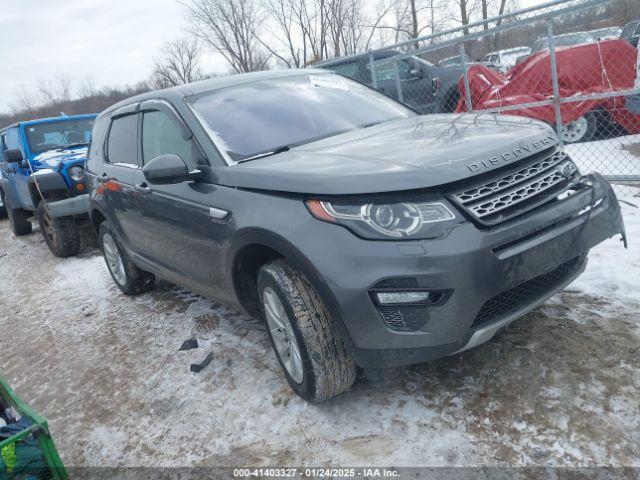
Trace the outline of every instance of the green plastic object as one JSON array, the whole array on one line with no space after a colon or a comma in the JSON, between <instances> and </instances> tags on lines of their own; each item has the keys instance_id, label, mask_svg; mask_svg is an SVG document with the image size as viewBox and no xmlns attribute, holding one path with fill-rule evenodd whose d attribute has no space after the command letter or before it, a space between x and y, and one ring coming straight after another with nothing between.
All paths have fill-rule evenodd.
<instances>
[{"instance_id":1,"label":"green plastic object","mask_svg":"<svg viewBox=\"0 0 640 480\"><path fill-rule=\"evenodd\" d=\"M49 430L47 421L39 415L21 400L2 378L0 378L0 396L6 404L16 409L22 418L27 418L31 424L14 435L0 442L0 480L68 480L68 474L59 456Z\"/></svg>"}]
</instances>

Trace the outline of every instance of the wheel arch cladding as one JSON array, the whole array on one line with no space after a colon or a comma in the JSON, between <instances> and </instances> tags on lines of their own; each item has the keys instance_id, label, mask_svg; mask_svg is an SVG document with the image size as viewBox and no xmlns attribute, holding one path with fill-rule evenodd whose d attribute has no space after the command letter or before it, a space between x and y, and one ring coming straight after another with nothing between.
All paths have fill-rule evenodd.
<instances>
[{"instance_id":1,"label":"wheel arch cladding","mask_svg":"<svg viewBox=\"0 0 640 480\"><path fill-rule=\"evenodd\" d=\"M353 343L346 327L343 322L340 308L331 291L313 265L298 249L285 239L272 232L259 229L247 229L239 233L229 255L230 263L229 270L231 274L235 293L242 307L250 314L257 317L261 316L260 302L257 290L257 279L260 268L271 261L282 258L288 262L305 276L316 290L329 312L333 325L346 346L351 347Z\"/></svg>"},{"instance_id":2,"label":"wheel arch cladding","mask_svg":"<svg viewBox=\"0 0 640 480\"><path fill-rule=\"evenodd\" d=\"M92 208L89 214L91 223L91 224L96 234L99 234L99 228L102 223L106 220L106 218L101 211L96 208Z\"/></svg>"}]
</instances>

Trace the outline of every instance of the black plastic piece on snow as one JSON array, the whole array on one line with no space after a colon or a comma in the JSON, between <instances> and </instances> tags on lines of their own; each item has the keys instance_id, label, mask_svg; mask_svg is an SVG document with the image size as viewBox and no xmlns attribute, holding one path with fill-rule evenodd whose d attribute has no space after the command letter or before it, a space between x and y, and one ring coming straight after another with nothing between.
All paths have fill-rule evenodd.
<instances>
[{"instance_id":1,"label":"black plastic piece on snow","mask_svg":"<svg viewBox=\"0 0 640 480\"><path fill-rule=\"evenodd\" d=\"M191 372L198 373L200 372L209 365L213 358L213 352L209 352L209 353L206 357L201 363L197 364L191 364Z\"/></svg>"},{"instance_id":2,"label":"black plastic piece on snow","mask_svg":"<svg viewBox=\"0 0 640 480\"><path fill-rule=\"evenodd\" d=\"M191 350L192 349L198 348L198 343L196 338L192 338L183 342L182 346L180 347L179 351Z\"/></svg>"}]
</instances>

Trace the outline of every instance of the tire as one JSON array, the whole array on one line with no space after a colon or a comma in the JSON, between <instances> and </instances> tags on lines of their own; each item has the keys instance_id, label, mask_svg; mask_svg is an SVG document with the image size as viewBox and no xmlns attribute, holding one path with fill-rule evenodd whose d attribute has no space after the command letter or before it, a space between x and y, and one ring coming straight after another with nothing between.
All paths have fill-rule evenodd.
<instances>
[{"instance_id":1,"label":"tire","mask_svg":"<svg viewBox=\"0 0 640 480\"><path fill-rule=\"evenodd\" d=\"M588 142L594 138L598 129L598 116L596 111L590 111L583 116L567 124L563 125L562 134L563 140L565 144Z\"/></svg>"},{"instance_id":2,"label":"tire","mask_svg":"<svg viewBox=\"0 0 640 480\"><path fill-rule=\"evenodd\" d=\"M25 235L31 233L32 229L32 225L28 220L30 216L28 212L22 209L13 209L10 203L7 202L4 193L2 193L2 201L7 214L12 232L17 236Z\"/></svg>"},{"instance_id":3,"label":"tire","mask_svg":"<svg viewBox=\"0 0 640 480\"><path fill-rule=\"evenodd\" d=\"M263 314L268 327L272 346L276 354L279 363L292 389L305 400L315 403L324 402L350 389L356 378L357 366L345 348L341 340L334 330L327 310L314 288L302 274L283 260L277 260L262 267L258 273L257 287ZM283 328L273 328L279 324L273 320L278 300L280 304L279 317ZM295 369L296 349L301 363L300 368ZM289 356L285 351L288 345ZM286 336L289 340L283 340Z\"/></svg>"},{"instance_id":4,"label":"tire","mask_svg":"<svg viewBox=\"0 0 640 480\"><path fill-rule=\"evenodd\" d=\"M105 221L99 226L99 242L107 267L112 278L122 292L127 295L137 295L154 289L154 275L139 268L131 261L126 253L117 240L114 232L109 223Z\"/></svg>"},{"instance_id":5,"label":"tire","mask_svg":"<svg viewBox=\"0 0 640 480\"><path fill-rule=\"evenodd\" d=\"M73 217L65 217L51 218L47 209L45 201L41 201L38 205L37 210L37 217L44 240L51 251L55 256L63 258L76 255L80 252L81 244L80 231L76 221Z\"/></svg>"}]
</instances>

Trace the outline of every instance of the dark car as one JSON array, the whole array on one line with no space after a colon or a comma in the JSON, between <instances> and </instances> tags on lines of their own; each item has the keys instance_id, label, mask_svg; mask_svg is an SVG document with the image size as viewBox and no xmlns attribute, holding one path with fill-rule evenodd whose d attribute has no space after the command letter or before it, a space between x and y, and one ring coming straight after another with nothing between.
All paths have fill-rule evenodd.
<instances>
[{"instance_id":1,"label":"dark car","mask_svg":"<svg viewBox=\"0 0 640 480\"><path fill-rule=\"evenodd\" d=\"M459 91L457 87L457 81L461 78L462 68L460 64L455 65L437 66L417 56L394 59L400 53L394 51L372 52L374 75L371 75L371 58L369 54L365 54L328 60L313 66L317 68L327 69L375 88L395 99L400 100L421 113L432 113L451 112L455 110L459 97Z\"/></svg>"},{"instance_id":2,"label":"dark car","mask_svg":"<svg viewBox=\"0 0 640 480\"><path fill-rule=\"evenodd\" d=\"M640 20L636 20L625 25L619 38L629 41L633 46L637 48L639 43L640 35Z\"/></svg>"},{"instance_id":3,"label":"dark car","mask_svg":"<svg viewBox=\"0 0 640 480\"><path fill-rule=\"evenodd\" d=\"M551 127L531 119L483 114L444 114L421 116L405 106L365 86L321 69L254 73L211 80L134 97L109 108L96 119L89 156L90 212L111 275L124 294L136 294L152 288L155 275L266 319L274 351L292 389L310 401L324 401L348 389L355 380L357 366L374 369L418 363L466 350L491 339L499 330L549 298L583 271L589 249L610 236L625 233L620 210L612 189L600 174L582 176L570 158L560 151Z\"/></svg>"}]
</instances>

